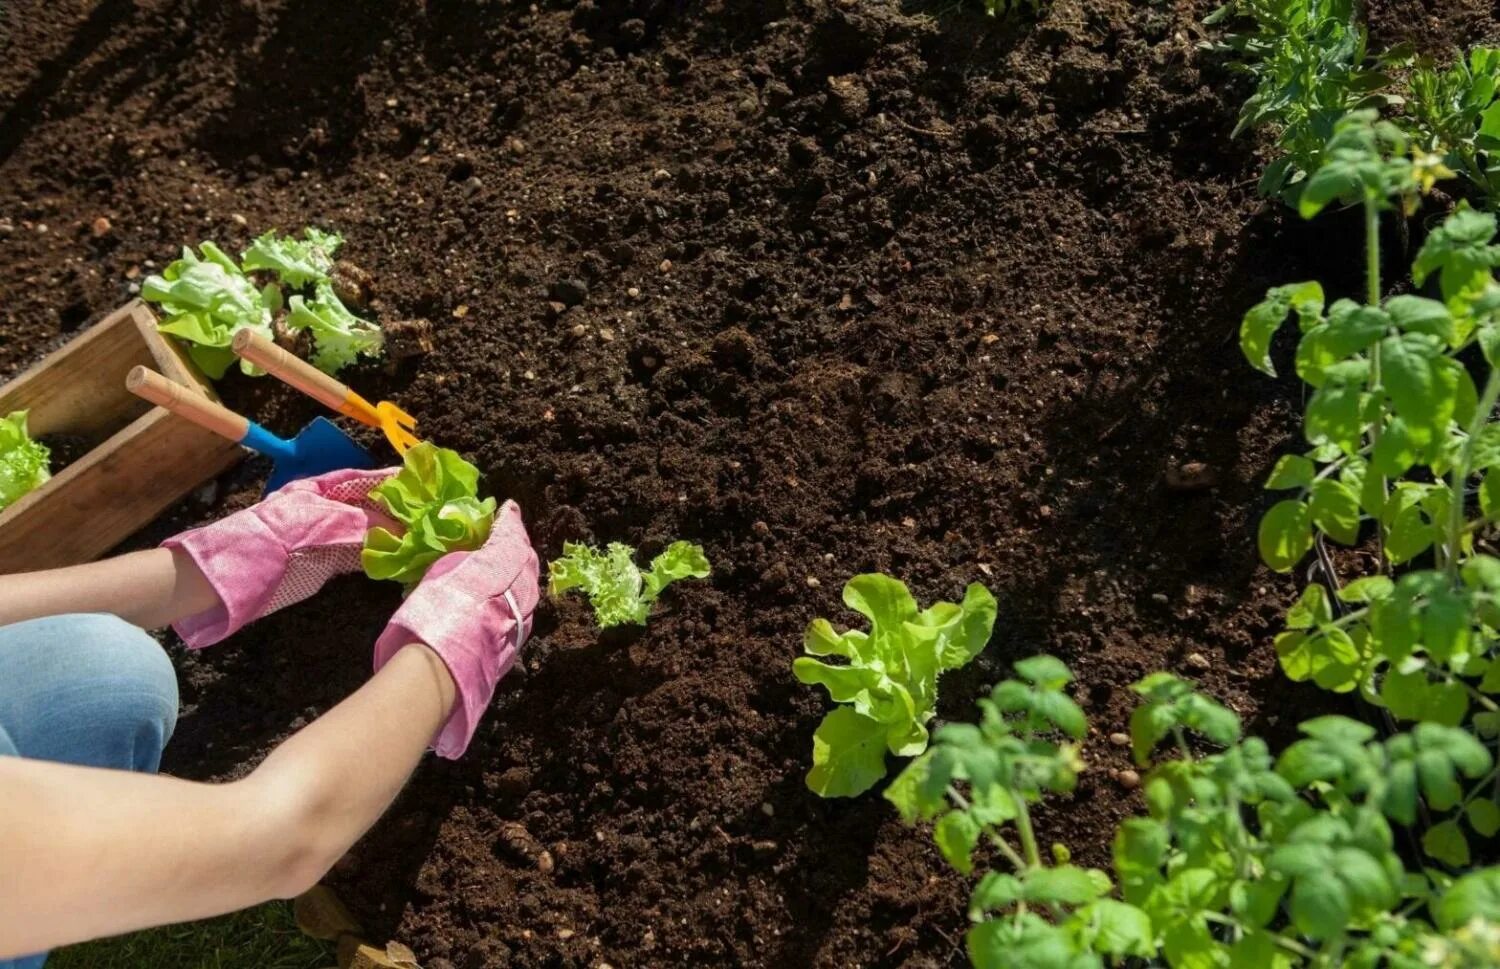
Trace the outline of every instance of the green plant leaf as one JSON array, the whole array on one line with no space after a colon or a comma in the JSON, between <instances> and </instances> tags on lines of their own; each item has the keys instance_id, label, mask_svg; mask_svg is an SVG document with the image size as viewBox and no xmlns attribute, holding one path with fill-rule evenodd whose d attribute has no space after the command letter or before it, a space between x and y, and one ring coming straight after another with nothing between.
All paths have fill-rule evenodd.
<instances>
[{"instance_id":1,"label":"green plant leaf","mask_svg":"<svg viewBox=\"0 0 1500 969\"><path fill-rule=\"evenodd\" d=\"M334 263L334 256L344 241L341 235L307 226L301 239L280 235L273 230L258 237L242 255L242 265L246 271L266 270L274 272L282 284L291 288L300 288L308 284L327 282Z\"/></svg>"},{"instance_id":2,"label":"green plant leaf","mask_svg":"<svg viewBox=\"0 0 1500 969\"><path fill-rule=\"evenodd\" d=\"M1313 546L1312 514L1307 504L1297 500L1284 500L1272 506L1261 520L1258 541L1261 557L1269 567L1278 572L1289 572Z\"/></svg>"},{"instance_id":3,"label":"green plant leaf","mask_svg":"<svg viewBox=\"0 0 1500 969\"><path fill-rule=\"evenodd\" d=\"M1313 523L1333 539L1347 545L1356 544L1358 537L1360 515L1359 500L1353 489L1338 481L1325 478L1314 483L1310 491L1308 507Z\"/></svg>"},{"instance_id":4,"label":"green plant leaf","mask_svg":"<svg viewBox=\"0 0 1500 969\"><path fill-rule=\"evenodd\" d=\"M934 839L945 860L963 875L970 875L973 871L973 853L982 832L981 825L972 817L963 811L950 811L939 819L934 828Z\"/></svg>"},{"instance_id":5,"label":"green plant leaf","mask_svg":"<svg viewBox=\"0 0 1500 969\"><path fill-rule=\"evenodd\" d=\"M314 350L310 362L321 371L332 375L354 363L358 357L379 357L384 347L384 334L377 324L359 317L348 310L327 282L318 282L314 299L309 301L300 296L290 297L287 324L292 330L309 330L313 336Z\"/></svg>"},{"instance_id":6,"label":"green plant leaf","mask_svg":"<svg viewBox=\"0 0 1500 969\"><path fill-rule=\"evenodd\" d=\"M1316 467L1312 461L1302 456L1289 454L1279 458L1264 486L1268 490L1278 490L1310 487L1313 483L1316 473Z\"/></svg>"},{"instance_id":7,"label":"green plant leaf","mask_svg":"<svg viewBox=\"0 0 1500 969\"><path fill-rule=\"evenodd\" d=\"M402 470L373 489L369 497L406 528L400 537L379 526L368 531L360 560L368 577L398 581L409 588L417 584L430 566L451 552L479 549L488 538L496 510L495 498L477 498L478 471L456 452L424 442L404 453Z\"/></svg>"},{"instance_id":8,"label":"green plant leaf","mask_svg":"<svg viewBox=\"0 0 1500 969\"><path fill-rule=\"evenodd\" d=\"M1240 333L1240 346L1247 360L1257 369L1273 377L1277 374L1268 354L1271 341L1289 313L1295 306L1302 315L1321 314L1324 299L1321 285L1316 282L1305 282L1272 288L1266 298L1247 313L1242 321Z\"/></svg>"},{"instance_id":9,"label":"green plant leaf","mask_svg":"<svg viewBox=\"0 0 1500 969\"><path fill-rule=\"evenodd\" d=\"M830 712L814 733L813 748L813 766L806 778L807 787L822 797L853 797L865 792L885 775L886 725L842 705Z\"/></svg>"},{"instance_id":10,"label":"green plant leaf","mask_svg":"<svg viewBox=\"0 0 1500 969\"><path fill-rule=\"evenodd\" d=\"M1466 806L1465 814L1470 825L1481 837L1489 838L1500 832L1500 806L1488 798L1481 797L1475 799Z\"/></svg>"},{"instance_id":11,"label":"green plant leaf","mask_svg":"<svg viewBox=\"0 0 1500 969\"><path fill-rule=\"evenodd\" d=\"M1429 856L1454 868L1464 868L1470 864L1470 853L1467 840L1459 824L1452 820L1445 820L1428 829L1422 838L1423 851Z\"/></svg>"},{"instance_id":12,"label":"green plant leaf","mask_svg":"<svg viewBox=\"0 0 1500 969\"><path fill-rule=\"evenodd\" d=\"M1460 877L1444 892L1433 908L1434 921L1441 931L1451 932L1477 919L1493 923L1500 922L1500 867L1490 867Z\"/></svg>"}]
</instances>

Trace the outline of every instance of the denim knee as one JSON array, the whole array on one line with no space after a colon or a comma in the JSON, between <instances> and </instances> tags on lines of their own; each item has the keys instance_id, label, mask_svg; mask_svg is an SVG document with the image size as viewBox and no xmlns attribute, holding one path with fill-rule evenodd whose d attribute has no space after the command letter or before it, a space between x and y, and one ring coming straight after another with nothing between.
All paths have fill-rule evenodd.
<instances>
[{"instance_id":1,"label":"denim knee","mask_svg":"<svg viewBox=\"0 0 1500 969\"><path fill-rule=\"evenodd\" d=\"M22 756L93 766L151 772L157 769L163 748L175 727L178 702L177 682L171 663L158 643L146 632L112 615L77 614L51 617L0 627L0 724Z\"/></svg>"}]
</instances>

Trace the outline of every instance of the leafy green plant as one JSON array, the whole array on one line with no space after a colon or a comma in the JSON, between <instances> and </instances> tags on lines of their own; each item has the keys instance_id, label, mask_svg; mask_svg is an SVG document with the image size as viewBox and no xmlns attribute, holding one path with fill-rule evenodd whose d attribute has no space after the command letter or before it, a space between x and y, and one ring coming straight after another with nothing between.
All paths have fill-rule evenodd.
<instances>
[{"instance_id":1,"label":"leafy green plant","mask_svg":"<svg viewBox=\"0 0 1500 969\"><path fill-rule=\"evenodd\" d=\"M200 242L201 257L185 246L181 258L168 265L161 275L151 275L143 281L141 295L145 300L159 304L167 318L158 325L160 331L186 340L190 357L212 379L220 379L236 359L230 347L235 332L246 327L271 338L273 314L281 308L281 292L273 283L260 290L232 259L211 241ZM240 362L245 373L259 373L250 363Z\"/></svg>"},{"instance_id":2,"label":"leafy green plant","mask_svg":"<svg viewBox=\"0 0 1500 969\"><path fill-rule=\"evenodd\" d=\"M242 255L243 268L247 271L269 271L275 273L281 285L291 288L301 288L311 284L328 281L334 266L334 259L344 240L341 234L324 231L314 227L305 227L301 239L290 236L282 236L273 230L258 237Z\"/></svg>"},{"instance_id":3,"label":"leafy green plant","mask_svg":"<svg viewBox=\"0 0 1500 969\"><path fill-rule=\"evenodd\" d=\"M50 453L48 448L32 439L27 428L27 411L16 411L0 419L0 511L48 480L50 476Z\"/></svg>"},{"instance_id":4,"label":"leafy green plant","mask_svg":"<svg viewBox=\"0 0 1500 969\"><path fill-rule=\"evenodd\" d=\"M668 585L685 578L705 578L710 575L710 565L701 546L684 541L675 541L652 560L649 570L643 573L634 562L635 550L621 543L610 543L604 551L580 543L565 543L563 556L549 564L549 593L556 595L578 588L586 594L600 629L627 624L645 625L654 604Z\"/></svg>"},{"instance_id":5,"label":"leafy green plant","mask_svg":"<svg viewBox=\"0 0 1500 969\"><path fill-rule=\"evenodd\" d=\"M1500 560L1475 550L1474 534L1500 514L1500 427L1492 418L1500 389L1500 289L1492 275L1500 260L1495 217L1461 208L1429 235L1413 263L1413 280L1419 286L1436 276L1441 300L1407 294L1381 300L1377 216L1421 182L1420 165L1380 151L1380 135L1351 138L1370 121L1353 118L1342 130L1347 142L1330 150L1329 166L1315 174L1302 200L1305 215L1334 200L1360 203L1366 212L1367 295L1363 305L1340 299L1324 311L1321 288L1312 283L1278 288L1246 316L1241 336L1247 358L1268 371L1270 338L1290 309L1299 317L1301 333L1295 356L1298 375L1313 387L1303 424L1310 451L1280 458L1266 487L1294 493L1271 507L1259 526L1262 558L1276 571L1292 570L1321 539L1355 545L1369 522L1380 554L1379 570L1346 580L1330 574L1332 589L1310 584L1290 611L1275 646L1284 673L1336 692L1357 692L1398 719L1454 726L1469 720L1484 737L1500 737L1500 666L1494 649L1500 624ZM1429 804L1441 816L1423 838L1429 855L1456 865L1468 855L1464 824L1486 838L1500 830L1500 807L1492 784L1460 800L1438 799ZM1477 388L1466 360L1485 362L1484 388ZM1399 139L1389 136L1387 146L1399 154Z\"/></svg>"},{"instance_id":6,"label":"leafy green plant","mask_svg":"<svg viewBox=\"0 0 1500 969\"><path fill-rule=\"evenodd\" d=\"M309 301L298 295L290 297L287 324L293 330L305 329L312 333L315 349L309 361L325 373L335 374L356 360L358 356L379 357L384 345L384 336L379 326L354 314L347 309L326 280L316 284L314 297Z\"/></svg>"},{"instance_id":7,"label":"leafy green plant","mask_svg":"<svg viewBox=\"0 0 1500 969\"><path fill-rule=\"evenodd\" d=\"M255 239L238 264L211 241L200 243L202 259L184 247L183 258L170 264L161 276L150 276L143 284L142 297L161 306L168 316L158 329L188 341L190 354L207 375L218 380L236 358L230 348L234 333L245 326L272 337L274 321L282 318L289 331L309 331L314 349L310 361L323 372L335 374L361 356L379 356L385 339L379 326L350 312L330 284L335 255L343 242L342 236L308 226L299 238L268 232ZM247 273L259 271L274 274L276 281L258 289ZM312 287L311 298L296 293L285 299L285 292ZM252 375L260 372L242 360L242 370Z\"/></svg>"},{"instance_id":8,"label":"leafy green plant","mask_svg":"<svg viewBox=\"0 0 1500 969\"><path fill-rule=\"evenodd\" d=\"M399 537L381 526L368 531L361 557L365 573L373 579L398 581L408 588L418 583L429 567L449 552L479 549L488 538L497 508L495 499L477 497L478 470L456 452L424 442L405 452L402 470L375 488L369 496L406 529Z\"/></svg>"},{"instance_id":9,"label":"leafy green plant","mask_svg":"<svg viewBox=\"0 0 1500 969\"><path fill-rule=\"evenodd\" d=\"M1365 30L1355 22L1353 0L1230 0L1205 19L1208 24L1229 23L1242 27L1207 47L1234 55L1234 67L1252 76L1256 90L1242 107L1234 135L1265 126L1274 132L1280 154L1265 170L1259 186L1260 193L1296 205L1309 175L1321 168L1323 152L1337 121L1350 111L1390 106L1400 99L1390 91L1391 70L1410 59L1400 50L1374 55L1368 51Z\"/></svg>"},{"instance_id":10,"label":"leafy green plant","mask_svg":"<svg viewBox=\"0 0 1500 969\"><path fill-rule=\"evenodd\" d=\"M1500 867L1453 878L1434 870L1408 871L1396 850L1392 824L1411 825L1420 801L1438 805L1460 798L1466 785L1493 782L1493 759L1486 748L1463 730L1428 723L1380 742L1366 725L1340 717L1323 717L1302 724L1303 737L1275 759L1260 738L1243 738L1238 716L1169 674L1157 673L1134 685L1144 702L1131 720L1136 761L1145 766L1163 740L1177 756L1154 765L1142 784L1149 815L1124 820L1114 838L1114 875L1073 865L1066 845L1044 854L1029 809L1048 794L1069 793L1083 767L1077 743L1088 733L1083 713L1064 691L1072 675L1060 661L1043 655L1015 664L1018 679L1003 681L980 706L980 723L944 725L927 753L913 761L885 792L907 823L931 821L938 850L957 871L969 876L982 859L996 862L972 888L967 949L978 969L1089 969L1141 960L1180 969L1489 966L1500 951ZM1194 733L1226 749L1204 757L1194 753Z\"/></svg>"},{"instance_id":11,"label":"leafy green plant","mask_svg":"<svg viewBox=\"0 0 1500 969\"><path fill-rule=\"evenodd\" d=\"M1493 209L1500 200L1500 98L1500 48L1477 47L1444 71L1427 60L1418 64L1410 76L1407 107L1418 140L1424 150L1443 154L1446 164L1471 181L1485 197L1486 206Z\"/></svg>"},{"instance_id":12,"label":"leafy green plant","mask_svg":"<svg viewBox=\"0 0 1500 969\"><path fill-rule=\"evenodd\" d=\"M921 612L904 583L880 573L855 576L843 588L843 602L870 620L870 631L850 630L838 634L826 619L817 619L808 627L803 641L807 656L795 659L792 672L802 683L823 686L839 707L827 714L813 736L813 766L806 777L808 787L823 797L857 796L870 788L886 774L885 754L910 757L924 752L929 739L927 724L935 715L939 674L966 665L983 649L990 637L997 612L996 600L981 584L970 584L961 604L939 602ZM838 657L846 662L838 665L825 662L820 657Z\"/></svg>"}]
</instances>

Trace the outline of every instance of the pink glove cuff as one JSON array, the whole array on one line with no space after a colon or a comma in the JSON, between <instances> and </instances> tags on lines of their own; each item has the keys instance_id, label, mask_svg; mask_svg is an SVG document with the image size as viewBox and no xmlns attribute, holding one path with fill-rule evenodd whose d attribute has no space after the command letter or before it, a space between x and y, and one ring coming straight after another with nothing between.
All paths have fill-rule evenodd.
<instances>
[{"instance_id":1,"label":"pink glove cuff","mask_svg":"<svg viewBox=\"0 0 1500 969\"><path fill-rule=\"evenodd\" d=\"M514 664L530 628L530 620L539 598L538 561L527 537L518 506L509 501L501 509L485 547L477 552L455 552L438 561L394 616L374 646L374 668L378 671L401 647L416 643L425 644L443 659L456 685L456 700L450 717L432 744L438 756L454 760L465 752L499 681Z\"/></svg>"},{"instance_id":2,"label":"pink glove cuff","mask_svg":"<svg viewBox=\"0 0 1500 969\"><path fill-rule=\"evenodd\" d=\"M285 548L268 527L255 515L241 512L206 526L192 530L164 541L163 547L182 550L190 557L217 593L222 604L196 615L179 620L172 626L190 649L200 649L221 641L264 613L275 586L256 580L254 564L287 557Z\"/></svg>"},{"instance_id":3,"label":"pink glove cuff","mask_svg":"<svg viewBox=\"0 0 1500 969\"><path fill-rule=\"evenodd\" d=\"M217 643L256 619L315 594L331 576L360 569L360 553L367 530L377 525L396 527L368 498L368 493L394 470L342 470L288 484L255 506L162 542L164 547L182 550L191 558L218 595L221 605L174 623L174 628L190 648L198 649Z\"/></svg>"}]
</instances>

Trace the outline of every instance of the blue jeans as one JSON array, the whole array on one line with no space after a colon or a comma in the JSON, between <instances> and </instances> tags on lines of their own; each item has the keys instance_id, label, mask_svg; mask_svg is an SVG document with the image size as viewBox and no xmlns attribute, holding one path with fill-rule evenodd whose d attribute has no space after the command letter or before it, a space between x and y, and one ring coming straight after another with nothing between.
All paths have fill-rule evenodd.
<instances>
[{"instance_id":1,"label":"blue jeans","mask_svg":"<svg viewBox=\"0 0 1500 969\"><path fill-rule=\"evenodd\" d=\"M177 720L178 694L174 669L159 644L144 631L111 615L81 614L49 617L0 627L0 754L83 765L154 773ZM38 969L46 959L45 953L13 960L0 960L0 969Z\"/></svg>"}]
</instances>

